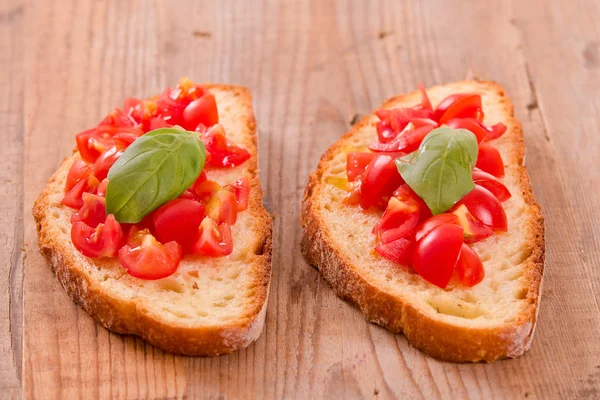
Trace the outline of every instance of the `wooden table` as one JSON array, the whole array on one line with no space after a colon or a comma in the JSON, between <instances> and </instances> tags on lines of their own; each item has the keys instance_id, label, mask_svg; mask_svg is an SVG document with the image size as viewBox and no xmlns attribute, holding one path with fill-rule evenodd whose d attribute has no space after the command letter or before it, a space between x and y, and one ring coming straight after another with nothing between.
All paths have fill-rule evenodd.
<instances>
[{"instance_id":1,"label":"wooden table","mask_svg":"<svg viewBox=\"0 0 600 400\"><path fill-rule=\"evenodd\" d=\"M489 2L464 1L285 1L51 1L5 0L0 6L0 117L2 124L0 151L0 393L2 398L276 398L600 398L600 164L600 2L593 0L520 0ZM534 189L546 217L547 257L543 298L536 336L530 351L521 358L492 364L461 365L439 362L410 347L404 337L365 322L357 309L338 299L300 255L299 203L307 178L323 151L349 128L354 115L367 113L392 94L467 77L479 77L501 81L511 97L526 134L527 163ZM61 159L70 153L76 133L92 125L127 96L150 96L186 75L200 81L237 83L252 89L260 136L261 166L267 206L275 220L272 287L265 329L257 343L232 355L215 358L187 358L164 353L138 339L109 333L72 303L37 250L31 204Z\"/></svg>"}]
</instances>

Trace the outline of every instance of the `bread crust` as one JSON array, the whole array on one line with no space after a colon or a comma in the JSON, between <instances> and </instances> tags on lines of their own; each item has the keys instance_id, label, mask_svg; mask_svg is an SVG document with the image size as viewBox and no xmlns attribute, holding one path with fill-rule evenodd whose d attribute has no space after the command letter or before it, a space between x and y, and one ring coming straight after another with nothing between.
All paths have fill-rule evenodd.
<instances>
[{"instance_id":1,"label":"bread crust","mask_svg":"<svg viewBox=\"0 0 600 400\"><path fill-rule=\"evenodd\" d=\"M244 110L242 112L248 134L242 143L253 156L247 161L251 190L248 209L244 212L252 214L257 221L254 225L258 235L262 239L253 250L257 257L248 267L254 271L252 284L256 289L253 300L247 309L245 317L227 324L206 326L175 325L167 323L136 299L123 300L112 295L82 268L73 248L69 243L53 234L51 227L52 221L49 214L52 203L50 198L57 185L64 188L64 182L58 182L60 171L69 167L79 152L74 151L74 155L64 160L34 204L33 213L36 222L39 247L42 254L48 261L60 282L70 297L96 320L109 330L117 333L137 335L160 349L174 353L193 356L211 356L230 353L236 350L247 346L259 337L264 324L267 304L271 271L272 237L272 219L262 205L262 192L258 176L258 161L256 123L252 110L252 101L250 93L245 87L213 84L205 86L210 90L226 91L238 98Z\"/></svg>"},{"instance_id":2,"label":"bread crust","mask_svg":"<svg viewBox=\"0 0 600 400\"><path fill-rule=\"evenodd\" d=\"M523 279L527 305L515 321L488 328L465 328L427 315L407 300L393 295L374 285L358 272L336 243L335 238L330 235L325 225L315 193L320 188L322 176L328 162L341 148L343 142L371 123L372 117L367 115L323 155L317 169L310 177L304 195L301 219L304 230L301 248L307 262L317 268L339 297L350 301L358 306L368 321L378 324L395 333L402 332L413 346L440 360L459 362L493 361L497 359L517 357L529 349L535 328L544 266L545 243L544 234L544 222L540 207L535 200L527 172L523 164L525 148L521 125L514 117L513 106L499 83L488 81L462 81L451 85L478 85L483 89L497 93L502 100L503 113L506 117L505 125L514 130L509 143L509 164L516 166L520 175L519 189L532 217L531 235L526 247L534 249L523 263L526 272ZM383 106L388 107L415 96L416 92L390 98Z\"/></svg>"}]
</instances>

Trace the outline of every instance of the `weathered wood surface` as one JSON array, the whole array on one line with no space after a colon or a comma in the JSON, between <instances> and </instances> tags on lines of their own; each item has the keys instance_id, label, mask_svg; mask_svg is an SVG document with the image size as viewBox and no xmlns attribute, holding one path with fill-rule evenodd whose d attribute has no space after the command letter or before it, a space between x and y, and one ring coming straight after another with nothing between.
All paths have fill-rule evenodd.
<instances>
[{"instance_id":1,"label":"weathered wood surface","mask_svg":"<svg viewBox=\"0 0 600 400\"><path fill-rule=\"evenodd\" d=\"M600 24L600 2L581 0L576 6L565 0L483 2L463 1L234 1L40 1L8 0L0 5L0 114L2 128L0 186L0 394L9 398L301 398L600 398L600 177ZM530 351L519 359L484 365L459 365L439 362L410 347L404 338L365 322L357 309L338 299L300 255L299 209L302 190L321 153L349 128L353 115L367 113L393 94L411 90L420 82L429 85L476 76L497 80L506 87L526 132L527 162L534 189L546 217L547 257L543 299L536 336ZM233 355L209 359L181 357L163 353L140 340L109 333L71 302L38 252L30 206L61 159L70 153L75 133L95 123L126 96L150 96L186 75L198 81L238 83L251 88L259 127L262 180L267 206L275 218L273 276L265 330L257 343Z\"/></svg>"}]
</instances>

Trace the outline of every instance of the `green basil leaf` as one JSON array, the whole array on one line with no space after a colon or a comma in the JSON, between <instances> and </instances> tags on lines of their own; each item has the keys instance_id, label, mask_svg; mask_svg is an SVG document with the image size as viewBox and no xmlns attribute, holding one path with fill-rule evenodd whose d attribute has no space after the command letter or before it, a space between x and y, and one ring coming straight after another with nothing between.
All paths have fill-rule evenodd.
<instances>
[{"instance_id":1,"label":"green basil leaf","mask_svg":"<svg viewBox=\"0 0 600 400\"><path fill-rule=\"evenodd\" d=\"M396 159L398 170L405 181L426 203L434 215L445 212L476 187L471 176L478 156L478 146L476 136L471 132L464 129L454 129L443 126L430 132L424 139L416 152L407 158Z\"/></svg>"},{"instance_id":2,"label":"green basil leaf","mask_svg":"<svg viewBox=\"0 0 600 400\"><path fill-rule=\"evenodd\" d=\"M124 223L136 223L141 221L145 216L165 203L180 196L196 180L203 168L206 155L205 147L199 138L197 133L170 128L164 128L149 132L132 143L117 160L108 173L109 182L106 192L106 200L107 214L114 214L117 221Z\"/></svg>"}]
</instances>

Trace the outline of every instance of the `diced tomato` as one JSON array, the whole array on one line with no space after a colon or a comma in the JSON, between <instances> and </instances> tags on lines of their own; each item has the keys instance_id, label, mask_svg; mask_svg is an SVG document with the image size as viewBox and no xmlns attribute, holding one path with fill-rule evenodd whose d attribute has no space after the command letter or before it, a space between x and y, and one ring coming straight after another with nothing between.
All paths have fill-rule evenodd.
<instances>
[{"instance_id":1,"label":"diced tomato","mask_svg":"<svg viewBox=\"0 0 600 400\"><path fill-rule=\"evenodd\" d=\"M205 171L203 169L200 174L196 180L189 189L191 192L195 192L195 189L202 183L207 180L207 175Z\"/></svg>"},{"instance_id":2,"label":"diced tomato","mask_svg":"<svg viewBox=\"0 0 600 400\"><path fill-rule=\"evenodd\" d=\"M71 224L80 221L93 228L96 228L100 223L104 223L106 220L106 209L105 200L103 197L89 193L83 193L82 197L83 203L82 207L75 213L71 217Z\"/></svg>"},{"instance_id":3,"label":"diced tomato","mask_svg":"<svg viewBox=\"0 0 600 400\"><path fill-rule=\"evenodd\" d=\"M221 188L212 195L206 204L206 214L218 224L225 223L232 225L236 222L237 215L238 210L237 205L237 201L234 193L226 189Z\"/></svg>"},{"instance_id":4,"label":"diced tomato","mask_svg":"<svg viewBox=\"0 0 600 400\"><path fill-rule=\"evenodd\" d=\"M420 105L421 109L433 111L433 107L428 95L423 85L419 83L418 87L421 94L421 103Z\"/></svg>"},{"instance_id":5,"label":"diced tomato","mask_svg":"<svg viewBox=\"0 0 600 400\"><path fill-rule=\"evenodd\" d=\"M178 242L183 248L184 252L191 250L199 226L205 216L205 210L203 205L194 200L178 198L170 201L164 204L153 213L152 219L157 238L163 243L174 241Z\"/></svg>"},{"instance_id":6,"label":"diced tomato","mask_svg":"<svg viewBox=\"0 0 600 400\"><path fill-rule=\"evenodd\" d=\"M237 204L237 209L238 213L243 211L247 209L249 200L250 190L250 184L247 178L244 177L237 180L230 184L225 186L225 189L229 190L233 192L236 198Z\"/></svg>"},{"instance_id":7,"label":"diced tomato","mask_svg":"<svg viewBox=\"0 0 600 400\"><path fill-rule=\"evenodd\" d=\"M421 223L416 227L415 234L415 240L418 241L428 233L438 226L444 224L458 224L458 218L455 214L449 213L442 213L430 217Z\"/></svg>"},{"instance_id":8,"label":"diced tomato","mask_svg":"<svg viewBox=\"0 0 600 400\"><path fill-rule=\"evenodd\" d=\"M407 130L396 136L393 140L386 143L380 142L375 142L369 145L369 149L375 152L401 152L407 154L411 153L418 149L419 146L423 140L435 127L434 125L425 125Z\"/></svg>"},{"instance_id":9,"label":"diced tomato","mask_svg":"<svg viewBox=\"0 0 600 400\"><path fill-rule=\"evenodd\" d=\"M98 186L96 192L97 195L103 197L105 197L106 193L106 189L108 185L109 181L106 177Z\"/></svg>"},{"instance_id":10,"label":"diced tomato","mask_svg":"<svg viewBox=\"0 0 600 400\"><path fill-rule=\"evenodd\" d=\"M205 95L189 103L183 111L183 120L184 124L183 127L188 130L195 130L200 123L206 127L211 127L219 122L217 106L214 95L210 93L206 93Z\"/></svg>"},{"instance_id":11,"label":"diced tomato","mask_svg":"<svg viewBox=\"0 0 600 400\"><path fill-rule=\"evenodd\" d=\"M94 163L99 156L108 148L112 146L113 142L112 138L104 138L99 135L96 128L92 128L78 134L76 137L77 146L83 160L89 163Z\"/></svg>"},{"instance_id":12,"label":"diced tomato","mask_svg":"<svg viewBox=\"0 0 600 400\"><path fill-rule=\"evenodd\" d=\"M507 128L503 123L498 123L488 128L486 128L488 133L488 139L492 140L498 138L504 134L506 132Z\"/></svg>"},{"instance_id":13,"label":"diced tomato","mask_svg":"<svg viewBox=\"0 0 600 400\"><path fill-rule=\"evenodd\" d=\"M463 230L460 226L452 224L443 224L434 228L428 233L417 243L412 256L412 265L419 275L429 282L442 288L447 286L453 274L461 249L463 242Z\"/></svg>"},{"instance_id":14,"label":"diced tomato","mask_svg":"<svg viewBox=\"0 0 600 400\"><path fill-rule=\"evenodd\" d=\"M448 121L455 118L481 118L482 114L482 107L481 96L478 94L453 94L442 100L436 109L435 114L439 121L440 125L444 124Z\"/></svg>"},{"instance_id":15,"label":"diced tomato","mask_svg":"<svg viewBox=\"0 0 600 400\"><path fill-rule=\"evenodd\" d=\"M461 283L468 287L471 287L477 284L483 280L485 274L482 262L476 252L471 247L466 244L462 244L461 251L456 266L456 273Z\"/></svg>"},{"instance_id":16,"label":"diced tomato","mask_svg":"<svg viewBox=\"0 0 600 400\"><path fill-rule=\"evenodd\" d=\"M499 179L492 175L477 168L476 167L473 171L472 175L474 183L475 183L487 189L491 192L497 197L500 202L503 202L507 200L511 197L511 194L507 188Z\"/></svg>"},{"instance_id":17,"label":"diced tomato","mask_svg":"<svg viewBox=\"0 0 600 400\"><path fill-rule=\"evenodd\" d=\"M384 155L375 158L368 164L363 175L360 191L360 204L365 210L372 206L379 207L385 207L388 199L386 197L390 196L393 192L403 181L396 166L393 158L389 156Z\"/></svg>"},{"instance_id":18,"label":"diced tomato","mask_svg":"<svg viewBox=\"0 0 600 400\"><path fill-rule=\"evenodd\" d=\"M114 215L110 214L104 223L100 223L94 228L81 221L76 222L72 225L71 232L71 239L75 247L85 256L94 258L101 257L114 257L124 241L124 236L120 224L115 220Z\"/></svg>"},{"instance_id":19,"label":"diced tomato","mask_svg":"<svg viewBox=\"0 0 600 400\"><path fill-rule=\"evenodd\" d=\"M91 169L89 165L82 160L76 159L72 165L67 175L66 183L65 188L65 192L70 191L75 185L77 183L87 178L91 174Z\"/></svg>"},{"instance_id":20,"label":"diced tomato","mask_svg":"<svg viewBox=\"0 0 600 400\"><path fill-rule=\"evenodd\" d=\"M410 265L411 263L413 251L416 243L410 238L400 238L385 244L380 244L375 247L375 251L385 258L396 263L403 265Z\"/></svg>"},{"instance_id":21,"label":"diced tomato","mask_svg":"<svg viewBox=\"0 0 600 400\"><path fill-rule=\"evenodd\" d=\"M476 163L476 167L497 177L504 177L505 173L504 170L504 166L502 158L497 148L491 144L485 142L479 144L479 151L478 158Z\"/></svg>"},{"instance_id":22,"label":"diced tomato","mask_svg":"<svg viewBox=\"0 0 600 400\"><path fill-rule=\"evenodd\" d=\"M117 128L135 128L137 124L131 116L123 111L117 108L116 108L108 114L98 125L98 128L103 128L99 131L103 132L104 127Z\"/></svg>"},{"instance_id":23,"label":"diced tomato","mask_svg":"<svg viewBox=\"0 0 600 400\"><path fill-rule=\"evenodd\" d=\"M389 200L388 205L380 221L375 225L372 232L378 236L381 243L385 244L407 236L416 226L419 220L419 209L417 205L411 202L404 202L392 196Z\"/></svg>"},{"instance_id":24,"label":"diced tomato","mask_svg":"<svg viewBox=\"0 0 600 400\"><path fill-rule=\"evenodd\" d=\"M200 225L198 233L198 238L193 248L193 253L213 257L217 257L229 255L233 249L231 230L228 224L224 223L220 225L210 218L206 216Z\"/></svg>"},{"instance_id":25,"label":"diced tomato","mask_svg":"<svg viewBox=\"0 0 600 400\"><path fill-rule=\"evenodd\" d=\"M431 110L422 109L400 108L393 109L381 109L374 112L380 120L376 126L380 143L386 143L391 141L397 137L414 118L430 118L432 114Z\"/></svg>"},{"instance_id":26,"label":"diced tomato","mask_svg":"<svg viewBox=\"0 0 600 400\"><path fill-rule=\"evenodd\" d=\"M137 122L140 123L142 119L143 109L143 101L139 99L133 98L126 98L124 101L124 105L123 109L125 114L129 116Z\"/></svg>"},{"instance_id":27,"label":"diced tomato","mask_svg":"<svg viewBox=\"0 0 600 400\"><path fill-rule=\"evenodd\" d=\"M445 124L449 127L456 129L465 129L471 131L476 137L479 144L481 142L488 137L488 132L482 124L474 118L455 118L447 121Z\"/></svg>"},{"instance_id":28,"label":"diced tomato","mask_svg":"<svg viewBox=\"0 0 600 400\"><path fill-rule=\"evenodd\" d=\"M173 241L163 244L159 243L147 230L144 230L140 241L138 232L134 232L134 239L128 241L128 244L122 247L118 252L120 263L127 271L129 275L146 280L154 280L164 278L173 274L177 269L182 257L182 252L181 247L177 242Z\"/></svg>"},{"instance_id":29,"label":"diced tomato","mask_svg":"<svg viewBox=\"0 0 600 400\"><path fill-rule=\"evenodd\" d=\"M215 181L205 179L199 182L200 176L192 186L190 190L192 191L198 200L205 203L209 201L212 196L217 192L223 188L220 184Z\"/></svg>"},{"instance_id":30,"label":"diced tomato","mask_svg":"<svg viewBox=\"0 0 600 400\"><path fill-rule=\"evenodd\" d=\"M175 92L174 89L168 89L160 95L156 103L157 107L157 115L161 117L168 125L182 125L183 121L183 112L189 101L184 101L184 99L178 100L178 92Z\"/></svg>"},{"instance_id":31,"label":"diced tomato","mask_svg":"<svg viewBox=\"0 0 600 400\"><path fill-rule=\"evenodd\" d=\"M111 147L102 153L98 158L94 164L92 170L93 175L100 181L104 180L107 176L110 169L123 152L119 150L115 147Z\"/></svg>"},{"instance_id":32,"label":"diced tomato","mask_svg":"<svg viewBox=\"0 0 600 400\"><path fill-rule=\"evenodd\" d=\"M353 182L349 182L350 189L348 194L342 199L342 204L347 205L356 205L360 203L360 197L362 182L362 176L360 176Z\"/></svg>"},{"instance_id":33,"label":"diced tomato","mask_svg":"<svg viewBox=\"0 0 600 400\"><path fill-rule=\"evenodd\" d=\"M346 169L347 173L348 181L353 182L357 178L363 174L367 166L377 155L377 153L369 152L347 152L347 158Z\"/></svg>"},{"instance_id":34,"label":"diced tomato","mask_svg":"<svg viewBox=\"0 0 600 400\"><path fill-rule=\"evenodd\" d=\"M100 183L93 175L89 175L86 179L83 179L76 183L65 195L61 202L62 204L72 208L78 209L82 207L83 203L82 196L84 192L89 191L94 191Z\"/></svg>"},{"instance_id":35,"label":"diced tomato","mask_svg":"<svg viewBox=\"0 0 600 400\"><path fill-rule=\"evenodd\" d=\"M129 132L119 132L114 135L115 146L120 150L122 151L124 150L136 140L139 136L138 134ZM143 135L143 133L140 129L139 133Z\"/></svg>"},{"instance_id":36,"label":"diced tomato","mask_svg":"<svg viewBox=\"0 0 600 400\"><path fill-rule=\"evenodd\" d=\"M493 235L493 230L479 221L472 215L464 204L460 204L452 213L458 217L458 224L464 229L464 239L465 243L474 243L485 239Z\"/></svg>"},{"instance_id":37,"label":"diced tomato","mask_svg":"<svg viewBox=\"0 0 600 400\"><path fill-rule=\"evenodd\" d=\"M475 189L469 193L458 202L455 205L450 211L453 211L459 208L461 204L464 204L470 213L479 221L495 230L502 231L507 231L508 227L506 214L499 200L488 190L478 185L476 185Z\"/></svg>"},{"instance_id":38,"label":"diced tomato","mask_svg":"<svg viewBox=\"0 0 600 400\"><path fill-rule=\"evenodd\" d=\"M149 131L156 130L156 129L165 128L173 126L171 123L166 122L163 118L159 116L160 117L155 117L150 120Z\"/></svg>"},{"instance_id":39,"label":"diced tomato","mask_svg":"<svg viewBox=\"0 0 600 400\"><path fill-rule=\"evenodd\" d=\"M420 215L420 221L429 218L432 214L429 208L425 202L412 190L408 184L403 183L394 191L393 196L402 201L406 202L410 202L418 207Z\"/></svg>"},{"instance_id":40,"label":"diced tomato","mask_svg":"<svg viewBox=\"0 0 600 400\"><path fill-rule=\"evenodd\" d=\"M215 167L234 167L240 165L249 159L251 155L247 150L239 146L228 140L225 136L225 132L222 126L217 124L210 128L201 138L205 145L207 150L210 154L210 158L206 164Z\"/></svg>"}]
</instances>

